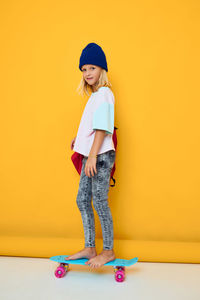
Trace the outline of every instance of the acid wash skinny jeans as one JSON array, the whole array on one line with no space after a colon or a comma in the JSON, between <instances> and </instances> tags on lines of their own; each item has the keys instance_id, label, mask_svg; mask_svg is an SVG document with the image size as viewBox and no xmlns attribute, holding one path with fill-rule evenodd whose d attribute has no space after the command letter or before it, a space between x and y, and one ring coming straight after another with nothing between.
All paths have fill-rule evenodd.
<instances>
[{"instance_id":1,"label":"acid wash skinny jeans","mask_svg":"<svg viewBox=\"0 0 200 300\"><path fill-rule=\"evenodd\" d=\"M95 247L95 227L94 214L91 203L93 197L93 205L99 217L101 225L103 238L103 250L113 250L113 222L111 212L108 203L108 194L110 183L110 179L111 171L115 161L116 154L114 150L110 150L108 151L97 155L97 159L96 166L97 174L93 170L94 175L93 177L90 171L90 177L86 176L84 169L88 157L84 155L82 162L82 168L81 172L78 192L76 200L77 205L81 213L84 230L85 242L85 247Z\"/></svg>"}]
</instances>

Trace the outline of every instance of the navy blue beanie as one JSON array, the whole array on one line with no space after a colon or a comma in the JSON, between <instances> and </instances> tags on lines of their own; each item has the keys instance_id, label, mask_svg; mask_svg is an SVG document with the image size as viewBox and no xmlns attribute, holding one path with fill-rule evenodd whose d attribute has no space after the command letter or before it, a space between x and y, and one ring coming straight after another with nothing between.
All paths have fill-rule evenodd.
<instances>
[{"instance_id":1,"label":"navy blue beanie","mask_svg":"<svg viewBox=\"0 0 200 300\"><path fill-rule=\"evenodd\" d=\"M82 72L81 67L86 64L91 64L99 66L106 70L108 73L107 63L105 54L100 46L95 43L89 43L82 51L80 58L79 67L79 68Z\"/></svg>"}]
</instances>

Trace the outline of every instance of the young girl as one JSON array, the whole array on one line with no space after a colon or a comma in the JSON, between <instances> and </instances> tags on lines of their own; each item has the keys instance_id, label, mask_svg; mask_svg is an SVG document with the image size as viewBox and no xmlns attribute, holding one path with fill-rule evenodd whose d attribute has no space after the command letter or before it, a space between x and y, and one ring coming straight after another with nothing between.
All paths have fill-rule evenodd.
<instances>
[{"instance_id":1,"label":"young girl","mask_svg":"<svg viewBox=\"0 0 200 300\"><path fill-rule=\"evenodd\" d=\"M113 249L113 222L111 212L108 203L108 195L111 171L115 161L115 148L113 143L112 136L114 129L114 95L110 88L111 85L108 80L106 72L108 71L106 59L105 55L101 47L95 43L89 43L83 50L80 58L79 69L83 72L83 76L81 84L82 91L88 94L88 89L92 92L83 112L77 135L71 142L71 149L83 155L82 166L78 192L76 201L82 217L85 239L85 248L73 255L66 257L66 260L71 259L86 258L90 259L86 263L92 268L100 267L107 262L115 259L115 255ZM91 203L91 198L93 198L93 205L99 217L101 225L103 238L103 250L98 256L95 248L95 228L94 215Z\"/></svg>"}]
</instances>

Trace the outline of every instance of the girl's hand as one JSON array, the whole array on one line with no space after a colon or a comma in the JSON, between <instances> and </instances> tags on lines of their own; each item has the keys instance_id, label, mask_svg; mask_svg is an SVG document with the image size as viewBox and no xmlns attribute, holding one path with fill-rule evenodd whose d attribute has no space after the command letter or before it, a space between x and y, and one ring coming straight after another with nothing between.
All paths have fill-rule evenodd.
<instances>
[{"instance_id":1,"label":"girl's hand","mask_svg":"<svg viewBox=\"0 0 200 300\"><path fill-rule=\"evenodd\" d=\"M71 146L70 144L71 150L73 150L75 141L76 140L76 136L71 142Z\"/></svg>"},{"instance_id":2,"label":"girl's hand","mask_svg":"<svg viewBox=\"0 0 200 300\"><path fill-rule=\"evenodd\" d=\"M93 177L94 175L94 170L96 174L97 172L96 168L96 164L97 158L95 157L91 157L89 156L86 162L85 167L85 172L86 176L91 177L90 175L90 171Z\"/></svg>"}]
</instances>

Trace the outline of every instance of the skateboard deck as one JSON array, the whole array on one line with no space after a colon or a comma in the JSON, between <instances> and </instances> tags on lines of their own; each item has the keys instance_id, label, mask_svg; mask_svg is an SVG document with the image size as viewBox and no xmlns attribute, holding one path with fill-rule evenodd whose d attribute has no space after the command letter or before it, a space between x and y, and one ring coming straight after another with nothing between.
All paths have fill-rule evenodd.
<instances>
[{"instance_id":1,"label":"skateboard deck","mask_svg":"<svg viewBox=\"0 0 200 300\"><path fill-rule=\"evenodd\" d=\"M50 257L50 260L54 261L59 263L59 265L55 272L55 276L58 278L64 277L69 268L69 264L84 265L90 266L86 264L85 263L90 259L85 258L69 260L65 260L66 257L68 257L68 255L57 255L59 256L54 256ZM114 268L115 276L115 280L118 282L120 282L124 281L125 277L125 267L128 267L134 264L138 261L138 257L136 257L129 260L125 259L121 259L117 258L115 260L108 262L103 265L107 265L115 267Z\"/></svg>"}]
</instances>

